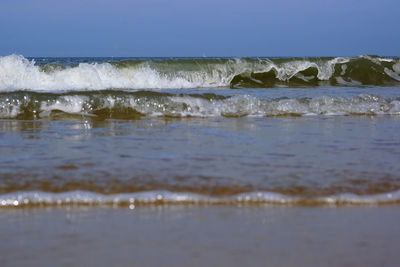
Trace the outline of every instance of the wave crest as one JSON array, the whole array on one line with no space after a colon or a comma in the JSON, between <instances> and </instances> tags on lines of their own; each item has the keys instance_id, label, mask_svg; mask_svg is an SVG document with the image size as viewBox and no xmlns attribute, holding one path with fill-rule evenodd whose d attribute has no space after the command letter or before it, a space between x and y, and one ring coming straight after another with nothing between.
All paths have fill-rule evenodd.
<instances>
[{"instance_id":1,"label":"wave crest","mask_svg":"<svg viewBox=\"0 0 400 267\"><path fill-rule=\"evenodd\" d=\"M367 56L363 56L352 58L312 58L300 59L296 58L264 59L251 58L227 59L159 59L107 61L79 62L75 65L55 63L49 59L47 63L36 64L35 59L29 60L19 55L0 56L0 90L14 91L19 90L49 91L68 90L140 89L199 88L208 88L225 87L262 88L286 86L290 87L303 86L326 86L391 85L400 83L400 60L395 58L383 58Z\"/></svg>"}]
</instances>

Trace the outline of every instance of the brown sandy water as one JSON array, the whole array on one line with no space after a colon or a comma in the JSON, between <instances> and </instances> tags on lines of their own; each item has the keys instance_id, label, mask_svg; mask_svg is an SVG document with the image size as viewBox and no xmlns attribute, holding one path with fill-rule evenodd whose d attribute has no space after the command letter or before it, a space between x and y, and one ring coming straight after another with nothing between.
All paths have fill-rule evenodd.
<instances>
[{"instance_id":1,"label":"brown sandy water","mask_svg":"<svg viewBox=\"0 0 400 267\"><path fill-rule=\"evenodd\" d=\"M179 119L147 118L133 121L125 120L35 120L31 121L11 120L1 120L0 199L0 206L7 207L37 205L91 205L192 204L261 204L266 203L303 205L325 204L329 205L354 204L374 205L399 202L400 196L400 160L399 118L395 116L312 116L308 117L236 118L183 118Z\"/></svg>"}]
</instances>

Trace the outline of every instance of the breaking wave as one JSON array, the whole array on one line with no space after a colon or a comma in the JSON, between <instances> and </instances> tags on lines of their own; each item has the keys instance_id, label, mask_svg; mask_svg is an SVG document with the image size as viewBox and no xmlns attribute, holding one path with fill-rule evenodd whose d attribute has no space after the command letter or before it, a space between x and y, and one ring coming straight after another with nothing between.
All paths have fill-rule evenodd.
<instances>
[{"instance_id":1,"label":"breaking wave","mask_svg":"<svg viewBox=\"0 0 400 267\"><path fill-rule=\"evenodd\" d=\"M109 118L124 119L133 119L145 116L178 117L211 117L274 116L334 115L400 115L400 98L387 98L366 94L350 97L335 97L327 96L307 98L274 98L264 99L249 95L243 95L225 96L213 94L175 94L141 91L135 92L113 91L64 93L65 94L21 92L0 93L0 118L32 119L45 118L55 119L69 116L105 119Z\"/></svg>"},{"instance_id":2,"label":"breaking wave","mask_svg":"<svg viewBox=\"0 0 400 267\"><path fill-rule=\"evenodd\" d=\"M343 57L331 58L182 58L170 59L120 59L116 60L111 58L101 59L92 58L88 60L73 58L54 59L50 58L30 60L19 55L0 56L0 91L15 91L22 90L45 91L90 90L125 89L212 88L224 87L239 88L303 87L308 86L359 86L370 85L385 86L400 84L400 58L382 58L375 56Z\"/></svg>"}]
</instances>

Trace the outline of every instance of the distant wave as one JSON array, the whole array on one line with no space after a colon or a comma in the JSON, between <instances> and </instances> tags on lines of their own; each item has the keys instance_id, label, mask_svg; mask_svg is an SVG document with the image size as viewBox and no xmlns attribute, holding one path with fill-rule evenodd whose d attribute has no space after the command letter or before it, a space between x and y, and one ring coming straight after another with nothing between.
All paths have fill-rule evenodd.
<instances>
[{"instance_id":1,"label":"distant wave","mask_svg":"<svg viewBox=\"0 0 400 267\"><path fill-rule=\"evenodd\" d=\"M108 195L86 191L72 191L61 193L52 193L40 191L21 191L0 195L0 208L46 206L97 206L106 205L135 207L135 205L139 206L148 205L258 205L262 204L281 205L332 205L336 206L345 205L369 205L400 204L400 191L368 195L360 195L349 193L319 197L310 198L297 196L292 196L271 192L252 192L244 193L228 196L215 197L193 193L162 191L151 191L132 193L114 194Z\"/></svg>"},{"instance_id":2,"label":"distant wave","mask_svg":"<svg viewBox=\"0 0 400 267\"><path fill-rule=\"evenodd\" d=\"M262 99L249 95L243 95L225 96L213 94L173 94L150 91L144 91L130 92L110 91L71 92L59 94L51 93L27 92L23 91L0 93L0 118L32 119L43 118L55 119L60 118L88 118L95 117L101 119L113 118L126 119L133 119L145 116L180 117L216 117L269 116L295 116L318 115L400 115L400 98L387 98L365 94L347 98L326 96L307 98L278 98Z\"/></svg>"},{"instance_id":3,"label":"distant wave","mask_svg":"<svg viewBox=\"0 0 400 267\"><path fill-rule=\"evenodd\" d=\"M243 88L300 87L309 86L357 86L372 85L383 86L400 84L400 58L383 58L375 56L343 57L329 58L279 58L275 59L259 58L235 58L227 59L223 58L175 59L150 59L90 62L90 63L81 62L74 65L62 64L56 62L36 63L34 59L29 60L20 55L0 56L0 91L14 91L19 90L42 91L95 90L118 89L219 88L217 87Z\"/></svg>"}]
</instances>

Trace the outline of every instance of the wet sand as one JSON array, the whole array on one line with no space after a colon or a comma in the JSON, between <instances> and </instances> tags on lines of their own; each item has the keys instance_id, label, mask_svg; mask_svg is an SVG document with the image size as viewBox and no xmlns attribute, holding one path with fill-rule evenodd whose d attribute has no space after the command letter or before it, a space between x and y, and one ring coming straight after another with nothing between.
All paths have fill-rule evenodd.
<instances>
[{"instance_id":1,"label":"wet sand","mask_svg":"<svg viewBox=\"0 0 400 267\"><path fill-rule=\"evenodd\" d=\"M356 266L397 266L400 261L400 225L400 206L360 207L284 207L268 206L264 207L210 206L187 207L179 206L138 207L134 209L105 207L81 207L14 209L2 209L0 213L0 235L2 239L0 246L0 266L6 266L162 266Z\"/></svg>"}]
</instances>

